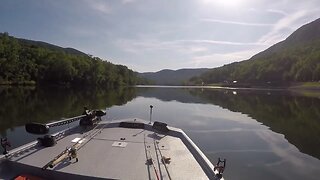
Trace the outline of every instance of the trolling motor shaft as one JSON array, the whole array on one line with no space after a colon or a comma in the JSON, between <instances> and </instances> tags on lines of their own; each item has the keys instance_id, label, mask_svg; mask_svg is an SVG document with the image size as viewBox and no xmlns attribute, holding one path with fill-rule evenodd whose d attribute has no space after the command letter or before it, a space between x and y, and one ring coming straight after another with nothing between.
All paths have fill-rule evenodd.
<instances>
[{"instance_id":1,"label":"trolling motor shaft","mask_svg":"<svg viewBox=\"0 0 320 180\"><path fill-rule=\"evenodd\" d=\"M150 105L150 120L149 124L151 124L152 120L152 113L153 105Z\"/></svg>"}]
</instances>

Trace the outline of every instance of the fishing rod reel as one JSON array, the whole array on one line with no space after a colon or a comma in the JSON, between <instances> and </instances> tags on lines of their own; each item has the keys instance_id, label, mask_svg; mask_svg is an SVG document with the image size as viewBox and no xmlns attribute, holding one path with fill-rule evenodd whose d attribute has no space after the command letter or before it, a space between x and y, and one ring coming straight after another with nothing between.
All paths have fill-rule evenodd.
<instances>
[{"instance_id":1,"label":"fishing rod reel","mask_svg":"<svg viewBox=\"0 0 320 180\"><path fill-rule=\"evenodd\" d=\"M75 162L78 162L79 160L77 156L77 149L74 147L67 147L68 157L70 162L72 159L76 159Z\"/></svg>"},{"instance_id":2,"label":"fishing rod reel","mask_svg":"<svg viewBox=\"0 0 320 180\"><path fill-rule=\"evenodd\" d=\"M215 175L219 178L222 178L222 175L225 169L226 165L226 159L222 160L219 158L218 157L218 161L215 167L214 166L214 171L216 171L217 169L218 173L218 174Z\"/></svg>"}]
</instances>

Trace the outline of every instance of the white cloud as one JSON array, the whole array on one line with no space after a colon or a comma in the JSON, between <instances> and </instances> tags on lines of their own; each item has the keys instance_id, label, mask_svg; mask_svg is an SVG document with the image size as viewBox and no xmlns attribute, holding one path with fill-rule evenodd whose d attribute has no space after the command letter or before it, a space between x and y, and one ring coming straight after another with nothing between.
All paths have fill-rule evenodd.
<instances>
[{"instance_id":1,"label":"white cloud","mask_svg":"<svg viewBox=\"0 0 320 180\"><path fill-rule=\"evenodd\" d=\"M289 14L284 11L276 9L267 9L267 12L279 14L285 16L286 16L288 15Z\"/></svg>"},{"instance_id":2,"label":"white cloud","mask_svg":"<svg viewBox=\"0 0 320 180\"><path fill-rule=\"evenodd\" d=\"M228 45L245 46L249 45L260 46L264 45L266 44L262 43L257 42L259 43L251 42L248 43L244 42L237 42L223 41L207 40L180 40L176 42L196 43L202 43L213 44Z\"/></svg>"},{"instance_id":3,"label":"white cloud","mask_svg":"<svg viewBox=\"0 0 320 180\"><path fill-rule=\"evenodd\" d=\"M132 57L151 57L160 53L167 57L164 59L160 59L163 65L162 69L163 68L174 68L169 66L172 64L175 64L181 68L211 67L216 67L236 61L248 59L255 54L266 48L266 45L262 44L250 43L228 42L221 41L201 40L185 40L167 41L163 41L152 39L146 40L146 39L138 41L136 40L120 39L115 42L118 48L127 53L132 54ZM239 46L248 45L253 47L248 50L243 50L235 51L228 53L223 53L213 49L217 47L217 45L226 46L228 52L228 46ZM131 67L140 68L144 66L139 66L132 64ZM152 68L143 68L146 69L155 69L155 71L159 70L154 67ZM247 48L248 47L243 47L239 49Z\"/></svg>"},{"instance_id":4,"label":"white cloud","mask_svg":"<svg viewBox=\"0 0 320 180\"><path fill-rule=\"evenodd\" d=\"M292 31L293 27L296 27L296 22L303 17L307 15L307 10L301 10L286 16L280 19L275 25L270 32L263 36L258 40L258 43L262 43L269 44L271 45L276 43L285 39L285 38L288 34L287 33L283 33L283 31L288 30Z\"/></svg>"},{"instance_id":5,"label":"white cloud","mask_svg":"<svg viewBox=\"0 0 320 180\"><path fill-rule=\"evenodd\" d=\"M268 26L274 26L274 24L262 23L252 23L244 22L232 21L224 20L216 19L204 18L199 20L202 20L200 21L209 22L217 23L228 24L240 25L247 26L259 26L263 27Z\"/></svg>"},{"instance_id":6,"label":"white cloud","mask_svg":"<svg viewBox=\"0 0 320 180\"><path fill-rule=\"evenodd\" d=\"M107 1L95 0L85 0L85 1L90 7L96 11L100 12L101 13L108 14L112 13L112 9L110 5L105 2Z\"/></svg>"},{"instance_id":7,"label":"white cloud","mask_svg":"<svg viewBox=\"0 0 320 180\"><path fill-rule=\"evenodd\" d=\"M123 5L124 4L128 4L134 2L136 0L122 0Z\"/></svg>"},{"instance_id":8,"label":"white cloud","mask_svg":"<svg viewBox=\"0 0 320 180\"><path fill-rule=\"evenodd\" d=\"M208 48L204 47L190 47L190 51L193 53L204 52L208 51Z\"/></svg>"},{"instance_id":9,"label":"white cloud","mask_svg":"<svg viewBox=\"0 0 320 180\"><path fill-rule=\"evenodd\" d=\"M194 67L216 67L231 63L231 62L240 61L248 59L255 54L264 49L262 48L255 48L255 49L240 51L233 52L229 53L214 53L205 55L197 56L193 57L191 61L189 61L189 64Z\"/></svg>"},{"instance_id":10,"label":"white cloud","mask_svg":"<svg viewBox=\"0 0 320 180\"><path fill-rule=\"evenodd\" d=\"M183 40L163 41L155 39L134 40L124 39L119 39L119 40L115 42L117 46L125 51L133 53L145 52L146 51L168 50L178 51L183 52L185 53L190 51L193 52L199 52L208 51L208 47L212 46L213 45L222 45L243 46L264 46L267 44L259 43L251 43L235 42L223 41L207 40L201 39L203 40Z\"/></svg>"}]
</instances>

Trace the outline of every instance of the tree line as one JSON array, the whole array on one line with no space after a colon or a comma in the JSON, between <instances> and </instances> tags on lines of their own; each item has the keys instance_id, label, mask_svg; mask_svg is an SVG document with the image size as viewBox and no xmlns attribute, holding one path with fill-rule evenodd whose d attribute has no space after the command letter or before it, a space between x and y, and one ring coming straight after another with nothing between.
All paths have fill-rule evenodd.
<instances>
[{"instance_id":1,"label":"tree line","mask_svg":"<svg viewBox=\"0 0 320 180\"><path fill-rule=\"evenodd\" d=\"M111 62L87 55L78 54L50 48L25 41L21 41L11 36L7 33L0 33L0 84L35 84L43 85L47 84L64 85L69 85L74 86L79 85L95 85L111 87L116 87L124 85L135 85L139 80L136 72L133 71L125 66L112 64Z\"/></svg>"}]
</instances>

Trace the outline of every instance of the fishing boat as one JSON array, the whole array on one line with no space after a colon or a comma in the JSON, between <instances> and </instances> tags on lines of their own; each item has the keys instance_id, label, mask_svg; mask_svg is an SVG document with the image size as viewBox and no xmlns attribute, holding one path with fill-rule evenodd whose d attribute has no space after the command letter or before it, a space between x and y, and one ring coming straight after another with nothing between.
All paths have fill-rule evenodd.
<instances>
[{"instance_id":1,"label":"fishing boat","mask_svg":"<svg viewBox=\"0 0 320 180\"><path fill-rule=\"evenodd\" d=\"M204 179L223 180L222 174L225 168L226 160L219 159L215 167L188 136L181 129L169 126L165 123L156 121L152 122L152 106L150 106L150 120L148 121L136 118L116 120L108 120L105 112L100 110L86 110L83 115L46 124L32 123L26 124L25 128L27 132L35 134L41 134L41 137L32 142L8 151L9 139L2 139L1 144L4 150L4 154L0 156L0 179L32 179L36 180L45 179L137 179L141 180L146 179L152 180L191 179ZM80 122L73 127L68 128L53 134L49 134L51 127L69 124L74 124L75 120Z\"/></svg>"}]
</instances>

